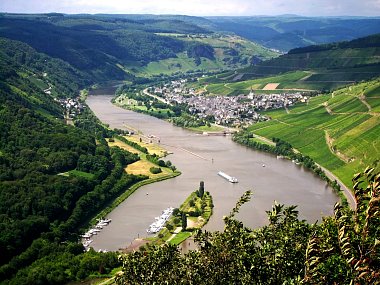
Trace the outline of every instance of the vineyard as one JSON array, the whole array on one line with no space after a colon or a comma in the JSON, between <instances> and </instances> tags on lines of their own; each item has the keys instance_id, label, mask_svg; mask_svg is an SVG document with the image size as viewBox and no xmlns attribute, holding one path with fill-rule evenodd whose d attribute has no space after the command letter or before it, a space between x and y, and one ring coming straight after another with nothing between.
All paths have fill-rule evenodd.
<instances>
[{"instance_id":1,"label":"vineyard","mask_svg":"<svg viewBox=\"0 0 380 285\"><path fill-rule=\"evenodd\" d=\"M330 170L340 178L346 185L350 185L350 180L353 174L369 165L379 165L377 160L380 156L380 119L378 111L380 102L376 95L379 89L379 80L374 80L338 90L332 93L311 98L308 103L300 104L288 109L289 114L284 110L266 111L266 115L270 116L272 120L252 125L249 129L252 133L269 138L277 137L287 141L304 154L310 156L317 162ZM371 94L370 99L362 95ZM370 112L365 102L371 106Z\"/></svg>"}]
</instances>

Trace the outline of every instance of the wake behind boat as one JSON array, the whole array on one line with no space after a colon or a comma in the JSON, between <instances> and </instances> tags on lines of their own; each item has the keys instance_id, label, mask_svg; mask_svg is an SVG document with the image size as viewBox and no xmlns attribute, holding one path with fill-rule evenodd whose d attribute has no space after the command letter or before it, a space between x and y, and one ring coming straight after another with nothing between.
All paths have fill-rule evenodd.
<instances>
[{"instance_id":1,"label":"wake behind boat","mask_svg":"<svg viewBox=\"0 0 380 285\"><path fill-rule=\"evenodd\" d=\"M233 183L238 183L238 181L236 177L234 177L230 176L225 173L221 171L220 172L219 170L218 175L224 178L230 182Z\"/></svg>"}]
</instances>

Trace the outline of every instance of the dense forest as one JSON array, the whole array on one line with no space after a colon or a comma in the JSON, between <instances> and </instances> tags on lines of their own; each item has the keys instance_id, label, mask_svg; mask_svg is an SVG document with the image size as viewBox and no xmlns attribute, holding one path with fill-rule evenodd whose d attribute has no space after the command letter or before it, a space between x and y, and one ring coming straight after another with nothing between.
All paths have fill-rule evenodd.
<instances>
[{"instance_id":1,"label":"dense forest","mask_svg":"<svg viewBox=\"0 0 380 285\"><path fill-rule=\"evenodd\" d=\"M26 43L39 52L44 53L52 57L62 59L94 81L100 81L120 79L134 79L133 75L121 66L132 63L136 65L145 65L151 62L169 58L176 58L178 52L194 51L194 44L167 36L162 36L156 33L210 33L195 25L175 19L171 20L157 20L153 19L139 20L131 20L124 18L101 16L66 16L59 14L49 15L3 15L0 19L1 30L0 36ZM207 49L207 52L191 52L190 57L212 57L213 49L210 45L202 44L202 50Z\"/></svg>"},{"instance_id":2,"label":"dense forest","mask_svg":"<svg viewBox=\"0 0 380 285\"><path fill-rule=\"evenodd\" d=\"M87 82L80 72L63 61L38 53L30 47L20 42L1 39L0 116L0 280L10 279L9 284L62 284L72 280L82 279L91 274L108 272L119 263L115 253L102 254L93 252L83 253L84 248L78 241L81 227L110 201L122 193L131 185L146 177L129 175L124 172L125 166L139 159L136 155L117 148L109 148L104 138L114 134L98 123L91 112L85 109L76 119L76 127L65 125L62 119L63 109L46 91L47 86L54 86L61 97L73 96L79 93L78 88Z\"/></svg>"}]
</instances>

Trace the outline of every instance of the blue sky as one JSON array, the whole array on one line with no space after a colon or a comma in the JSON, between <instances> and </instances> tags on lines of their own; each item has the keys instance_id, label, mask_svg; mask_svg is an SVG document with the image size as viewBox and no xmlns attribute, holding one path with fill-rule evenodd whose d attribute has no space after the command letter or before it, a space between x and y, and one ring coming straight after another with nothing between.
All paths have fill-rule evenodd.
<instances>
[{"instance_id":1,"label":"blue sky","mask_svg":"<svg viewBox=\"0 0 380 285\"><path fill-rule=\"evenodd\" d=\"M150 13L153 14L182 14L187 15L210 16L224 15L229 16L273 15L288 14L295 14L309 16L380 16L380 0L273 0L59 0L0 0L0 11L14 13L43 13L50 12L75 13L109 13L132 14Z\"/></svg>"}]
</instances>

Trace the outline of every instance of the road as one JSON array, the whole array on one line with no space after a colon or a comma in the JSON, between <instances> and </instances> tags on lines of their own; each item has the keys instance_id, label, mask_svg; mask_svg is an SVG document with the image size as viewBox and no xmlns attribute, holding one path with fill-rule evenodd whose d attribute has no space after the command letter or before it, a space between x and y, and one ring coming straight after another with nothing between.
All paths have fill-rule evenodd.
<instances>
[{"instance_id":1,"label":"road","mask_svg":"<svg viewBox=\"0 0 380 285\"><path fill-rule=\"evenodd\" d=\"M156 99L164 103L172 106L172 104L167 101L163 98L156 95L152 94L148 92L148 88L147 88L143 90L143 93L146 95Z\"/></svg>"},{"instance_id":2,"label":"road","mask_svg":"<svg viewBox=\"0 0 380 285\"><path fill-rule=\"evenodd\" d=\"M351 209L356 210L357 204L356 200L350 189L337 177L330 171L327 169L316 163L325 173L331 180L336 180L340 186L343 190L345 195L347 199Z\"/></svg>"}]
</instances>

